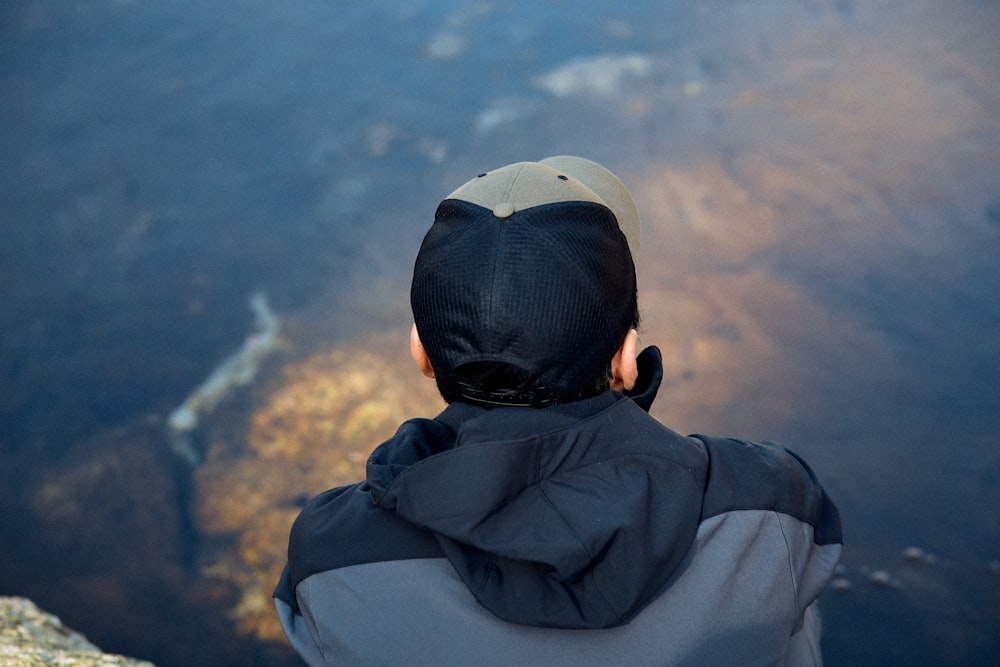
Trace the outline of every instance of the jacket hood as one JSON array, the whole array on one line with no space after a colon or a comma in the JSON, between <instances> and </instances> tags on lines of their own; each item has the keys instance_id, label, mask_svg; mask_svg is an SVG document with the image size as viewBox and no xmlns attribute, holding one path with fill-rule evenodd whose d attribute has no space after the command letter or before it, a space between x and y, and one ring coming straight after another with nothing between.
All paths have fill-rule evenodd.
<instances>
[{"instance_id":1,"label":"jacket hood","mask_svg":"<svg viewBox=\"0 0 1000 667\"><path fill-rule=\"evenodd\" d=\"M662 373L656 348L640 354L640 393L631 398L612 392L572 404L541 409L509 407L490 409L455 402L434 420L411 420L373 453L368 463L367 486L376 505L432 532L463 581L480 602L500 618L520 624L565 628L609 628L625 623L664 587L684 560L697 531L707 473L707 455L699 442L677 435L646 414Z\"/></svg>"}]
</instances>

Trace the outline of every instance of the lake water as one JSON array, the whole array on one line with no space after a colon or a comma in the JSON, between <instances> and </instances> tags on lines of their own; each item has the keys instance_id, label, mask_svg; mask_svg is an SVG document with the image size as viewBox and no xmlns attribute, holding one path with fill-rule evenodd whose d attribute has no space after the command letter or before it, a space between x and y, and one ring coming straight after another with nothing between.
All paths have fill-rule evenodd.
<instances>
[{"instance_id":1,"label":"lake water","mask_svg":"<svg viewBox=\"0 0 1000 667\"><path fill-rule=\"evenodd\" d=\"M846 536L842 573L822 599L826 664L983 665L1000 655L1000 48L1000 5L989 0L801 0L634 2L253 1L13 0L0 7L0 332L0 594L28 595L104 648L170 664L297 664L267 625L266 586L294 503L340 475L349 479L394 413L433 408L433 395L405 360L408 285L413 257L440 198L477 173L514 161L570 152L601 161L629 183L644 219L639 267L643 341L663 349L667 376L654 413L675 430L783 441L808 459L842 510ZM194 466L171 451L167 419L255 329L248 300L257 292L280 321L280 334L249 382L228 388L187 434L200 461ZM405 389L359 429L337 431L338 459L321 463L293 437L314 438L325 416L281 406L280 397L326 395L334 404L342 377Z\"/></svg>"}]
</instances>

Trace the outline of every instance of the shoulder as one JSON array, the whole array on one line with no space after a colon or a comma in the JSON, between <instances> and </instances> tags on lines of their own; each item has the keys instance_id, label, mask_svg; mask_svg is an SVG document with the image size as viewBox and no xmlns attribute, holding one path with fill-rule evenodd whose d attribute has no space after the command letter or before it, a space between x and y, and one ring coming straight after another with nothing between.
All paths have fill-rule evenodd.
<instances>
[{"instance_id":1,"label":"shoulder","mask_svg":"<svg viewBox=\"0 0 1000 667\"><path fill-rule=\"evenodd\" d=\"M768 510L793 517L812 526L817 544L841 542L841 533L839 513L808 464L793 452L780 445L768 442L750 442L737 439L695 435L691 437L704 442L710 461L702 518L705 519L735 510Z\"/></svg>"},{"instance_id":2,"label":"shoulder","mask_svg":"<svg viewBox=\"0 0 1000 667\"><path fill-rule=\"evenodd\" d=\"M439 557L441 553L433 536L400 519L393 513L382 510L375 505L365 482L324 491L308 503L294 523L290 535L288 559L289 574L293 586L314 574L360 564L409 558Z\"/></svg>"}]
</instances>

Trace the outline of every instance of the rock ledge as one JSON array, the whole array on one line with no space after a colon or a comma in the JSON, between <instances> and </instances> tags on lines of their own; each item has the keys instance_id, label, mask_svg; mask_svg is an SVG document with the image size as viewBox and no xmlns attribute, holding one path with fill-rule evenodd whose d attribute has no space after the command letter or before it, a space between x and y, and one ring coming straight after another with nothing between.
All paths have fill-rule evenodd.
<instances>
[{"instance_id":1,"label":"rock ledge","mask_svg":"<svg viewBox=\"0 0 1000 667\"><path fill-rule=\"evenodd\" d=\"M143 667L155 667L152 663L122 656L104 653L79 633L68 628L55 616L40 610L31 600L15 597L0 597L0 667L36 667L56 665L63 667L115 667L120 666Z\"/></svg>"}]
</instances>

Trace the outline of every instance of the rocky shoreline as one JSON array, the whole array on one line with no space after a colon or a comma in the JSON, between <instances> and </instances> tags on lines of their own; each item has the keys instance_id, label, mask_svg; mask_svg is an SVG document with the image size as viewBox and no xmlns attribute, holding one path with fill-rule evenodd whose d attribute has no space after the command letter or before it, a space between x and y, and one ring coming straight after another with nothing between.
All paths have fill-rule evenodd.
<instances>
[{"instance_id":1,"label":"rocky shoreline","mask_svg":"<svg viewBox=\"0 0 1000 667\"><path fill-rule=\"evenodd\" d=\"M81 634L63 625L59 618L40 609L30 600L17 597L0 597L0 667L37 667L55 665L66 667L113 667L120 666L143 667L155 667L152 663L123 656L105 653L91 643Z\"/></svg>"}]
</instances>

